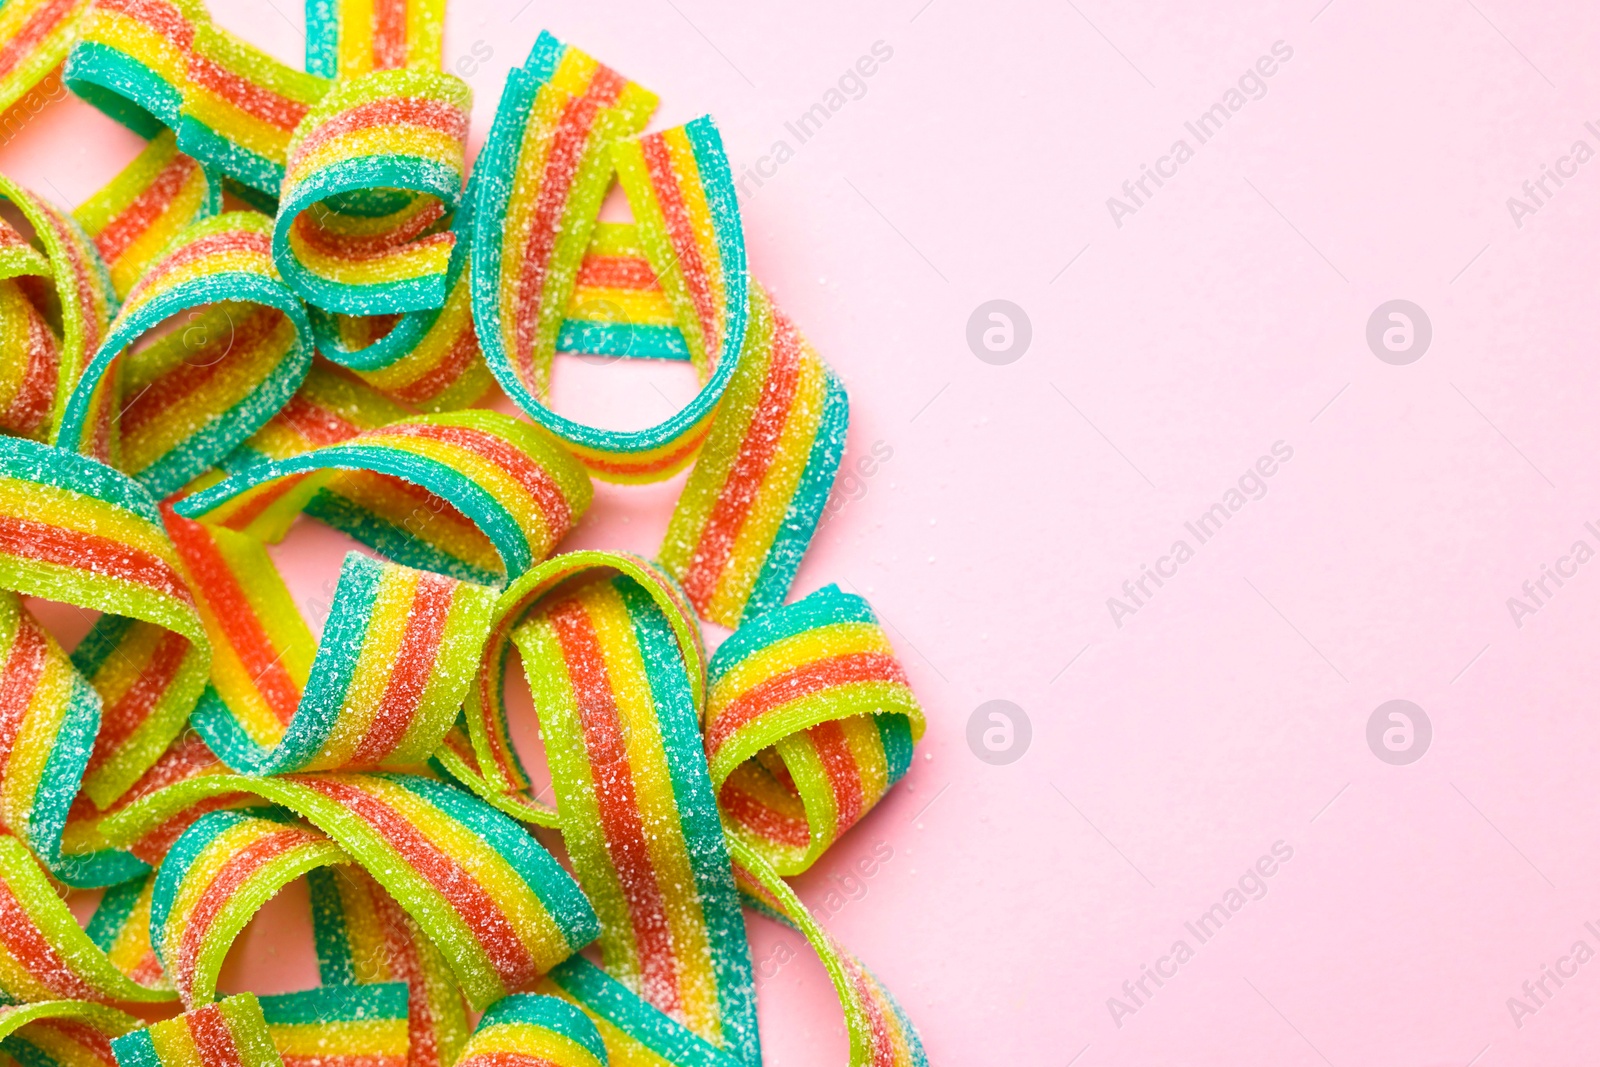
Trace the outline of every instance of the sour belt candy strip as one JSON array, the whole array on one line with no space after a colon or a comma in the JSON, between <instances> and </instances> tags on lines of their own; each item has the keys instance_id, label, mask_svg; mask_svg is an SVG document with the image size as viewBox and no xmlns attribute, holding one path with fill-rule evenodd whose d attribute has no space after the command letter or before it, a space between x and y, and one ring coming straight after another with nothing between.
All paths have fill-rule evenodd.
<instances>
[{"instance_id":1,"label":"sour belt candy strip","mask_svg":"<svg viewBox=\"0 0 1600 1067\"><path fill-rule=\"evenodd\" d=\"M207 1004L170 1019L116 1038L111 1045L120 1067L282 1067L283 1062L273 1044L255 993L242 993L215 1004Z\"/></svg>"},{"instance_id":2,"label":"sour belt candy strip","mask_svg":"<svg viewBox=\"0 0 1600 1067\"><path fill-rule=\"evenodd\" d=\"M335 1062L342 1067L405 1067L408 1062L407 987L403 982L363 985L328 986L259 998L268 1033L286 1067L323 1067Z\"/></svg>"},{"instance_id":3,"label":"sour belt candy strip","mask_svg":"<svg viewBox=\"0 0 1600 1067\"><path fill-rule=\"evenodd\" d=\"M211 656L205 630L161 524L159 511L145 490L126 476L71 452L17 439L0 438L0 587L105 613L84 643L89 652L74 663L101 695L101 728L88 762L83 789L97 804L108 805L156 761L181 728L208 676Z\"/></svg>"},{"instance_id":4,"label":"sour belt candy strip","mask_svg":"<svg viewBox=\"0 0 1600 1067\"><path fill-rule=\"evenodd\" d=\"M224 481L177 503L177 514L202 519L247 492L280 478L329 469L368 470L401 478L451 502L486 534L500 555L501 581L515 578L548 554L585 511L593 494L587 475L566 452L530 425L490 411L470 410L400 420L339 443L283 459L247 467Z\"/></svg>"},{"instance_id":5,"label":"sour belt candy strip","mask_svg":"<svg viewBox=\"0 0 1600 1067\"><path fill-rule=\"evenodd\" d=\"M108 270L118 299L126 299L134 284L179 232L192 222L221 212L222 192L220 179L177 148L176 137L170 130L164 130L108 184L74 211L73 215L93 241Z\"/></svg>"},{"instance_id":6,"label":"sour belt candy strip","mask_svg":"<svg viewBox=\"0 0 1600 1067\"><path fill-rule=\"evenodd\" d=\"M744 625L718 649L710 664L704 747L730 836L785 875L802 872L866 813L909 768L913 745L924 729L923 714L888 641L866 600L830 585L795 603L768 613Z\"/></svg>"},{"instance_id":7,"label":"sour belt candy strip","mask_svg":"<svg viewBox=\"0 0 1600 1067\"><path fill-rule=\"evenodd\" d=\"M539 402L548 388L550 363L561 325L561 319L613 171L608 145L641 129L656 105L656 96L547 33L541 35L523 66L511 72L475 174L477 240L473 249L473 307L488 364L514 401L567 438L559 427L563 422Z\"/></svg>"},{"instance_id":8,"label":"sour belt candy strip","mask_svg":"<svg viewBox=\"0 0 1600 1067\"><path fill-rule=\"evenodd\" d=\"M260 544L245 536L174 517L171 529L217 653L213 676L217 696L203 698L190 719L212 750L235 770L254 774L350 767L414 766L426 761L453 722L471 677L459 667L473 662L489 627L494 595L484 587L351 553L346 556L320 646L311 637Z\"/></svg>"},{"instance_id":9,"label":"sour belt candy strip","mask_svg":"<svg viewBox=\"0 0 1600 1067\"><path fill-rule=\"evenodd\" d=\"M314 868L350 861L344 851L323 833L305 826L288 813L219 811L203 815L176 840L158 870L150 916L153 944L184 1003L191 1007L211 1001L216 993L216 980L229 947L259 908L287 884Z\"/></svg>"},{"instance_id":10,"label":"sour belt candy strip","mask_svg":"<svg viewBox=\"0 0 1600 1067\"><path fill-rule=\"evenodd\" d=\"M359 867L337 869L324 868L309 872L314 933L321 980L329 987L402 982L408 990L408 1064L412 1067L452 1067L470 1033L461 989L439 949L390 894Z\"/></svg>"},{"instance_id":11,"label":"sour belt candy strip","mask_svg":"<svg viewBox=\"0 0 1600 1067\"><path fill-rule=\"evenodd\" d=\"M681 611L676 603L626 575L548 601L514 633L537 709L565 840L576 874L601 919L601 950L608 973L689 1029L752 1064L760 1060L749 952L711 782L699 742L695 685L687 674L699 664L686 661L666 613Z\"/></svg>"},{"instance_id":12,"label":"sour belt candy strip","mask_svg":"<svg viewBox=\"0 0 1600 1067\"><path fill-rule=\"evenodd\" d=\"M155 137L164 126L176 132L178 149L250 188L264 206L276 197L283 179L290 137L311 107L328 88L328 80L289 68L213 23L200 0L91 0L63 75L69 89L111 117L146 137Z\"/></svg>"},{"instance_id":13,"label":"sour belt candy strip","mask_svg":"<svg viewBox=\"0 0 1600 1067\"><path fill-rule=\"evenodd\" d=\"M311 362L312 342L302 306L279 278L271 262L267 219L252 212L232 212L196 222L181 233L132 289L108 337L87 368L67 404L57 444L117 464L157 495L169 494L229 452L271 418L295 392ZM130 351L136 341L167 322L170 329L142 350Z\"/></svg>"},{"instance_id":14,"label":"sour belt candy strip","mask_svg":"<svg viewBox=\"0 0 1600 1067\"><path fill-rule=\"evenodd\" d=\"M561 321L583 252L577 237L587 239L604 185L605 166L580 155L575 163L563 163L563 131L555 119L539 120L541 108L569 112L578 104L551 85L524 88L526 112L508 107L517 86L512 82L484 153L489 174L527 173L526 158L547 159L551 189L574 188L559 216L554 206L522 225L509 180L481 179L477 207L480 236L474 247L474 308L487 363L509 395L528 414L565 441L598 478L640 483L668 477L691 462L741 355L747 311L747 282L742 234L732 184L718 131L708 118L663 133L612 142L611 153L638 222L639 240L676 313L690 352L706 383L693 400L668 420L642 431L612 431L582 424L556 414L543 403L549 356L559 340ZM516 245L506 237L525 231L524 247L545 257L513 256ZM541 193L531 208L556 195Z\"/></svg>"},{"instance_id":15,"label":"sour belt candy strip","mask_svg":"<svg viewBox=\"0 0 1600 1067\"><path fill-rule=\"evenodd\" d=\"M691 357L674 313L641 247L634 223L597 222L591 242L584 256L560 328L555 350L600 357L656 358L687 361Z\"/></svg>"},{"instance_id":16,"label":"sour belt candy strip","mask_svg":"<svg viewBox=\"0 0 1600 1067\"><path fill-rule=\"evenodd\" d=\"M34 332L35 319L27 310L14 305L8 309L13 337L26 330L26 347L9 348L7 357L19 370L21 351L28 351L26 369L21 371L22 388L12 396L6 419L9 432L50 440L60 422L66 401L90 357L104 340L117 304L110 278L90 238L70 215L1 175L0 197L14 205L33 230L47 263L61 322L60 337L51 336L55 349L54 380L46 391L50 368L49 342ZM13 267L13 274L37 272L37 260L24 254L25 263ZM21 251L16 240L2 242L14 255Z\"/></svg>"},{"instance_id":17,"label":"sour belt candy strip","mask_svg":"<svg viewBox=\"0 0 1600 1067\"><path fill-rule=\"evenodd\" d=\"M0 218L0 351L5 355L0 360L0 433L42 439L49 433L60 373L60 344L36 299L53 272L50 262L7 222Z\"/></svg>"},{"instance_id":18,"label":"sour belt candy strip","mask_svg":"<svg viewBox=\"0 0 1600 1067\"><path fill-rule=\"evenodd\" d=\"M43 867L22 841L9 835L0 835L0 995L10 1004L70 999L109 1002L147 1002L172 1000L171 988L142 985L120 970L86 934L58 894Z\"/></svg>"},{"instance_id":19,"label":"sour belt candy strip","mask_svg":"<svg viewBox=\"0 0 1600 1067\"><path fill-rule=\"evenodd\" d=\"M559 825L554 810L530 797L529 778L513 747L505 710L503 687L506 662L513 645L513 632L552 588L585 572L613 570L631 577L660 601L676 605L678 610L664 612L684 663L683 669L696 708L704 705L704 653L700 631L693 625L691 612L672 580L644 558L625 553L586 550L562 554L529 571L505 589L494 609L494 622L482 653L475 680L463 704L463 714L472 750L470 760L449 740L436 758L454 775L486 799L527 821L550 826Z\"/></svg>"},{"instance_id":20,"label":"sour belt candy strip","mask_svg":"<svg viewBox=\"0 0 1600 1067\"><path fill-rule=\"evenodd\" d=\"M8 137L24 122L43 107L49 96L60 93L59 85L53 77L65 59L76 36L78 22L88 0L11 0L0 8L0 114L4 115L4 133Z\"/></svg>"},{"instance_id":21,"label":"sour belt candy strip","mask_svg":"<svg viewBox=\"0 0 1600 1067\"><path fill-rule=\"evenodd\" d=\"M48 863L61 864L61 844L70 805L80 786L100 722L101 698L14 592L0 592L0 725L0 828L14 835Z\"/></svg>"},{"instance_id":22,"label":"sour belt candy strip","mask_svg":"<svg viewBox=\"0 0 1600 1067\"><path fill-rule=\"evenodd\" d=\"M470 179L451 224L453 241L444 277L446 296L442 307L397 314L370 316L342 315L313 307L309 310L319 352L391 399L423 411L447 410L473 404L493 388L494 380L483 359L472 318L469 251L474 230L474 188Z\"/></svg>"},{"instance_id":23,"label":"sour belt candy strip","mask_svg":"<svg viewBox=\"0 0 1600 1067\"><path fill-rule=\"evenodd\" d=\"M325 77L356 76L373 70L417 66L438 67L442 56L444 0L308 0L306 7L306 70Z\"/></svg>"},{"instance_id":24,"label":"sour belt candy strip","mask_svg":"<svg viewBox=\"0 0 1600 1067\"><path fill-rule=\"evenodd\" d=\"M731 628L782 603L822 513L844 451L849 402L839 380L757 284L752 290L752 315L741 364L730 383L710 435L674 511L660 556L663 566L679 580L702 618Z\"/></svg>"},{"instance_id":25,"label":"sour belt candy strip","mask_svg":"<svg viewBox=\"0 0 1600 1067\"><path fill-rule=\"evenodd\" d=\"M605 1046L592 1023L583 1013L558 998L534 994L522 994L507 997L495 1003L484 1014L462 1053L458 1067L604 1067L608 1061Z\"/></svg>"},{"instance_id":26,"label":"sour belt candy strip","mask_svg":"<svg viewBox=\"0 0 1600 1067\"><path fill-rule=\"evenodd\" d=\"M83 1000L56 1000L23 1005L0 1006L0 1052L26 1067L116 1067L110 1040L140 1026L137 1019L117 1009Z\"/></svg>"},{"instance_id":27,"label":"sour belt candy strip","mask_svg":"<svg viewBox=\"0 0 1600 1067\"><path fill-rule=\"evenodd\" d=\"M452 75L410 68L378 71L336 82L300 122L290 146L273 241L274 254L287 281L311 303L331 311L367 315L441 307L447 298L446 274L456 235L448 228L448 214L457 207L464 183L466 130L472 95L464 82Z\"/></svg>"},{"instance_id":28,"label":"sour belt candy strip","mask_svg":"<svg viewBox=\"0 0 1600 1067\"><path fill-rule=\"evenodd\" d=\"M505 815L458 788L419 775L346 773L326 775L293 775L259 778L226 775L190 779L128 806L106 828L117 839L133 839L208 796L245 791L295 811L336 842L408 910L450 963L471 1006L480 1010L506 994L527 988L537 977L595 938L598 932L594 911L569 875L539 843Z\"/></svg>"}]
</instances>

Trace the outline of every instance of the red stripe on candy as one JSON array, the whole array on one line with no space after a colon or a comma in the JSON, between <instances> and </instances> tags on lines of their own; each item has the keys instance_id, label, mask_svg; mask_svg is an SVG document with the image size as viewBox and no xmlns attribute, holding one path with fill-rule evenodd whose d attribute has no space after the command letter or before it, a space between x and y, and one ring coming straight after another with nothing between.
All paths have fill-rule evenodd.
<instances>
[{"instance_id":1,"label":"red stripe on candy","mask_svg":"<svg viewBox=\"0 0 1600 1067\"><path fill-rule=\"evenodd\" d=\"M892 682L908 685L902 669L893 656L883 653L863 652L846 654L810 662L775 676L745 691L723 708L707 731L706 746L709 755L713 756L737 730L770 710L833 687L860 682Z\"/></svg>"},{"instance_id":2,"label":"red stripe on candy","mask_svg":"<svg viewBox=\"0 0 1600 1067\"><path fill-rule=\"evenodd\" d=\"M399 853L402 861L415 869L457 911L479 941L508 991L520 989L536 976L536 964L507 917L472 874L386 803L352 784L332 778L308 778L302 783L338 802L365 821Z\"/></svg>"},{"instance_id":3,"label":"red stripe on candy","mask_svg":"<svg viewBox=\"0 0 1600 1067\"><path fill-rule=\"evenodd\" d=\"M402 741L425 689L433 674L439 649L446 629L456 583L439 575L425 574L419 578L398 650L374 719L350 760L351 764L376 764L391 753Z\"/></svg>"},{"instance_id":4,"label":"red stripe on candy","mask_svg":"<svg viewBox=\"0 0 1600 1067\"><path fill-rule=\"evenodd\" d=\"M226 1018L222 1013L219 1005L211 1004L192 1010L184 1016L201 1060L203 1067L243 1067L243 1061Z\"/></svg>"},{"instance_id":5,"label":"red stripe on candy","mask_svg":"<svg viewBox=\"0 0 1600 1067\"><path fill-rule=\"evenodd\" d=\"M188 589L170 565L155 556L106 537L67 530L50 524L9 516L0 516L0 553L81 571L90 570L97 576L138 583L187 603L191 602Z\"/></svg>"},{"instance_id":6,"label":"red stripe on candy","mask_svg":"<svg viewBox=\"0 0 1600 1067\"><path fill-rule=\"evenodd\" d=\"M656 193L671 242L677 255L681 272L694 304L708 355L717 347L717 336L709 277L697 243L695 229L684 204L664 138L660 134L641 139L640 145L652 185Z\"/></svg>"},{"instance_id":7,"label":"red stripe on candy","mask_svg":"<svg viewBox=\"0 0 1600 1067\"><path fill-rule=\"evenodd\" d=\"M734 463L725 480L703 528L683 584L685 592L696 606L704 611L716 592L717 582L726 567L737 538L751 510L780 443L797 393L802 349L799 335L793 324L779 315L775 318L769 368Z\"/></svg>"},{"instance_id":8,"label":"red stripe on candy","mask_svg":"<svg viewBox=\"0 0 1600 1067\"><path fill-rule=\"evenodd\" d=\"M594 782L594 791L607 854L613 865L629 912L643 975L642 995L662 1011L682 1017L683 1005L678 985L677 964L663 898L650 855L617 708L599 640L585 608L573 599L554 606L548 616L557 636L572 685Z\"/></svg>"},{"instance_id":9,"label":"red stripe on candy","mask_svg":"<svg viewBox=\"0 0 1600 1067\"><path fill-rule=\"evenodd\" d=\"M198 171L198 162L181 153L175 155L140 194L118 215L109 222L93 240L107 263L115 262L169 207L188 179Z\"/></svg>"}]
</instances>

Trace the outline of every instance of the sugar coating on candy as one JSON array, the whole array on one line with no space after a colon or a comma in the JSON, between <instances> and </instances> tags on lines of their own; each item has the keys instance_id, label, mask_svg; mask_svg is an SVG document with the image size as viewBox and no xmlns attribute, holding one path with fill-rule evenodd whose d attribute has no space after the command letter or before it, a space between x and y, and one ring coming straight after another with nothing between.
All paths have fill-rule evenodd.
<instances>
[{"instance_id":1,"label":"sugar coating on candy","mask_svg":"<svg viewBox=\"0 0 1600 1067\"><path fill-rule=\"evenodd\" d=\"M285 277L308 301L330 311L367 315L441 307L445 301L447 273L456 234L447 226L464 184L465 140L472 93L458 77L417 68L379 70L338 81L298 125L290 145L274 235L274 253Z\"/></svg>"},{"instance_id":2,"label":"sugar coating on candy","mask_svg":"<svg viewBox=\"0 0 1600 1067\"><path fill-rule=\"evenodd\" d=\"M233 212L195 222L180 233L131 290L103 346L88 365L67 402L57 443L119 466L162 496L182 486L259 429L292 396L310 365L312 349L309 325L299 302L278 277L270 256L269 221L252 212ZM140 351L134 344L147 334L155 338Z\"/></svg>"},{"instance_id":3,"label":"sugar coating on candy","mask_svg":"<svg viewBox=\"0 0 1600 1067\"><path fill-rule=\"evenodd\" d=\"M754 286L744 354L721 405L716 421L675 509L660 553L663 566L679 580L702 618L730 627L781 604L819 521L843 453L848 421L848 401L841 383L759 285Z\"/></svg>"},{"instance_id":4,"label":"sugar coating on candy","mask_svg":"<svg viewBox=\"0 0 1600 1067\"><path fill-rule=\"evenodd\" d=\"M194 1008L174 1018L113 1039L112 1048L120 1067L282 1067L283 1061L273 1044L255 993L241 993L216 1003Z\"/></svg>"},{"instance_id":5,"label":"sugar coating on candy","mask_svg":"<svg viewBox=\"0 0 1600 1067\"><path fill-rule=\"evenodd\" d=\"M0 646L28 714L0 713L0 883L17 903L5 926L39 933L42 947L1 993L11 998L211 999L226 948L259 905L295 876L312 874L321 989L268 1000L234 997L123 1038L122 1066L446 1067L516 1054L585 1067L606 1061L760 1062L752 980L736 885L806 934L836 983L857 1065L925 1063L916 1035L879 982L814 921L781 877L806 868L904 775L923 717L870 607L832 588L781 607L840 461L848 409L840 382L749 276L726 154L710 119L640 136L656 97L547 34L510 78L470 191L463 190L467 87L441 72L442 1L316 3L308 14L308 75L287 69L211 23L199 2L93 9L66 80L155 142L74 219L6 183L39 247L0 227L0 427L59 441L61 449L0 438ZM705 382L693 401L658 427L623 433L572 423L542 404L556 350L688 359ZM656 566L596 550L549 558L592 499L589 477L652 482L695 463ZM265 551L303 511L349 532L393 561L350 555L316 640ZM540 805L511 746L500 682L511 644L519 646L541 718L560 810ZM48 596L104 613L70 658L23 611L18 593ZM86 933L59 904L43 867L73 885L113 885ZM477 400L492 372L538 425L451 407ZM514 819L561 827L580 886ZM614 167L637 222L596 227ZM739 628L707 670L696 615ZM218 174L261 211L217 216ZM56 334L38 296L51 283L62 312ZM606 971L574 953L598 935ZM486 1015L468 1043L462 997Z\"/></svg>"}]
</instances>

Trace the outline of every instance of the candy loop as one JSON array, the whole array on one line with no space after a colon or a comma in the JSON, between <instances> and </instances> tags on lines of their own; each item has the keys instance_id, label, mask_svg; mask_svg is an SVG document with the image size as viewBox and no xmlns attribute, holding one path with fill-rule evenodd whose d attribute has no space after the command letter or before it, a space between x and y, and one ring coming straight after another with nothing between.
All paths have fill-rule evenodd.
<instances>
[{"instance_id":1,"label":"candy loop","mask_svg":"<svg viewBox=\"0 0 1600 1067\"><path fill-rule=\"evenodd\" d=\"M323 833L301 826L292 815L270 811L216 811L202 816L175 841L157 873L150 915L151 941L184 1004L191 1008L215 999L216 981L229 948L262 905L288 884L317 867L351 862L347 854Z\"/></svg>"},{"instance_id":2,"label":"candy loop","mask_svg":"<svg viewBox=\"0 0 1600 1067\"><path fill-rule=\"evenodd\" d=\"M789 606L777 609L743 626L720 647L710 663L705 738L710 770L729 835L784 874L801 873L866 813L909 768L913 745L925 729L922 712L867 601L830 585Z\"/></svg>"},{"instance_id":3,"label":"candy loop","mask_svg":"<svg viewBox=\"0 0 1600 1067\"><path fill-rule=\"evenodd\" d=\"M586 474L567 453L529 425L490 411L467 410L400 420L339 443L280 460L250 466L222 482L180 501L174 509L181 516L200 519L229 505L246 492L298 474L331 469L364 470L395 476L449 501L484 532L497 550L503 569L500 581L516 578L546 556L586 510L593 492Z\"/></svg>"},{"instance_id":4,"label":"candy loop","mask_svg":"<svg viewBox=\"0 0 1600 1067\"><path fill-rule=\"evenodd\" d=\"M221 213L222 181L194 159L178 151L175 134L164 129L108 184L72 212L92 240L107 268L118 300L126 299L134 284L178 234L192 222Z\"/></svg>"},{"instance_id":5,"label":"candy loop","mask_svg":"<svg viewBox=\"0 0 1600 1067\"><path fill-rule=\"evenodd\" d=\"M48 272L60 310L61 332L57 338L36 309L16 303L25 295L13 285L0 285L8 295L6 313L17 338L11 371L6 377L16 383L3 419L9 432L38 439L52 439L61 420L66 401L91 355L102 344L117 304L110 278L91 240L74 218L5 177L0 175L0 197L13 203L33 230L35 240L41 245L49 271L40 271L38 257L13 229L1 240L8 262L7 277Z\"/></svg>"},{"instance_id":6,"label":"candy loop","mask_svg":"<svg viewBox=\"0 0 1600 1067\"><path fill-rule=\"evenodd\" d=\"M116 471L70 452L15 439L0 439L0 587L105 613L74 653L74 664L100 694L105 711L84 781L84 789L97 804L109 804L161 756L197 699L210 669L212 649L153 500L142 487Z\"/></svg>"},{"instance_id":7,"label":"candy loop","mask_svg":"<svg viewBox=\"0 0 1600 1067\"><path fill-rule=\"evenodd\" d=\"M578 65L572 50L542 38L526 65L512 75L479 162L473 266L474 308L486 361L506 392L531 417L566 442L597 478L637 483L667 478L691 462L742 355L748 300L744 245L732 180L718 131L708 117L667 132L630 139L619 137L645 108L643 94L603 66L582 77L567 72ZM641 242L676 312L704 385L693 401L669 419L645 430L614 432L561 417L544 403L550 358L559 340L563 316L614 163L634 211Z\"/></svg>"},{"instance_id":8,"label":"candy loop","mask_svg":"<svg viewBox=\"0 0 1600 1067\"><path fill-rule=\"evenodd\" d=\"M179 488L254 433L291 397L309 368L313 345L302 305L278 277L271 261L266 219L252 212L232 212L199 221L183 231L132 289L108 337L85 370L66 406L58 444L116 464L160 496ZM142 350L134 350L134 342L166 322L173 327Z\"/></svg>"},{"instance_id":9,"label":"candy loop","mask_svg":"<svg viewBox=\"0 0 1600 1067\"><path fill-rule=\"evenodd\" d=\"M408 68L377 71L337 82L306 115L291 140L273 239L274 256L287 281L310 302L330 311L367 315L441 307L447 295L446 276L455 235L448 227L448 215L457 207L464 181L466 128L472 93L453 75Z\"/></svg>"},{"instance_id":10,"label":"candy loop","mask_svg":"<svg viewBox=\"0 0 1600 1067\"><path fill-rule=\"evenodd\" d=\"M131 841L206 798L246 792L294 811L335 841L410 913L448 959L470 1004L479 1011L502 996L520 990L597 936L595 913L572 879L538 842L502 813L457 788L418 775L357 773L256 778L221 775L188 779L140 799L107 822L106 831L114 840Z\"/></svg>"}]
</instances>

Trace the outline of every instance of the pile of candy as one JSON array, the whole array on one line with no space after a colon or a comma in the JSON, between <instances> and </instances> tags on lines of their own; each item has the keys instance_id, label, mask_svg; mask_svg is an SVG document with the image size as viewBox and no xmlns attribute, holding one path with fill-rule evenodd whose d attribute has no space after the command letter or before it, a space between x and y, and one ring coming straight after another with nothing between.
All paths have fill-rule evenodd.
<instances>
[{"instance_id":1,"label":"pile of candy","mask_svg":"<svg viewBox=\"0 0 1600 1067\"><path fill-rule=\"evenodd\" d=\"M150 142L109 185L71 213L0 177L0 359L0 1054L32 1067L530 1067L603 1064L756 1067L761 1058L743 906L798 928L816 949L839 994L855 1064L925 1064L915 1031L878 981L812 918L785 879L806 870L907 772L924 718L871 608L835 586L784 604L841 460L848 404L840 382L750 275L728 162L711 120L644 134L655 95L548 34L510 75L483 151L467 174L468 86L440 68L443 0L309 0L306 71L291 70L211 22L200 0L9 0L0 11L0 108L28 108L52 78ZM568 420L545 403L555 352L685 360L700 372L700 393L659 426L621 433ZM301 876L310 883L321 987L284 996L217 996L227 949L265 901ZM592 480L649 483L692 467L658 559L556 548L592 502ZM347 555L318 641L267 553L303 513L377 552ZM555 805L540 803L510 738L501 687L515 645L535 701ZM63 602L99 616L69 655L29 611L24 596ZM597 222L613 177L621 182L634 222ZM62 899L70 887L105 889L86 927ZM474 406L499 385L531 422ZM699 619L734 629L707 664ZM559 832L569 870L531 829Z\"/></svg>"}]
</instances>

